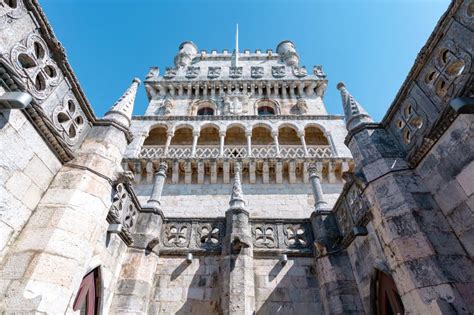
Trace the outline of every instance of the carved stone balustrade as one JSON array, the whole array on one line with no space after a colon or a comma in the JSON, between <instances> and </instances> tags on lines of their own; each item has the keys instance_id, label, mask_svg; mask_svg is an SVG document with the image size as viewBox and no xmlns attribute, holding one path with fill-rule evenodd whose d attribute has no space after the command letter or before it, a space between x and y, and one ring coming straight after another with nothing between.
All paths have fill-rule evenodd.
<instances>
[{"instance_id":1,"label":"carved stone balustrade","mask_svg":"<svg viewBox=\"0 0 474 315\"><path fill-rule=\"evenodd\" d=\"M280 145L280 154L278 155L275 146L271 145L261 146L263 145L253 145L251 157L260 158L329 158L333 156L332 151L330 146L307 146L308 156L305 156L304 147L297 145ZM191 146L170 146L166 155L164 146L143 146L140 153L141 158L153 159L164 158L184 159L193 157ZM219 146L197 146L194 158L244 158L249 157L247 146L225 146L223 156L220 155L220 150Z\"/></svg>"}]
</instances>

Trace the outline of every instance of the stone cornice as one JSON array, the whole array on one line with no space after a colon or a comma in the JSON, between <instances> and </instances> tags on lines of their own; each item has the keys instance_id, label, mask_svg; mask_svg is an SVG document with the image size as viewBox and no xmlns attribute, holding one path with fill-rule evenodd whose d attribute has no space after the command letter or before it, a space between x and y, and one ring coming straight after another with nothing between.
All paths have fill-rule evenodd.
<instances>
[{"instance_id":1,"label":"stone cornice","mask_svg":"<svg viewBox=\"0 0 474 315\"><path fill-rule=\"evenodd\" d=\"M131 120L156 121L211 121L234 120L344 120L344 116L340 115L276 115L268 116L246 115L231 116L231 115L218 115L214 116L133 116Z\"/></svg>"}]
</instances>

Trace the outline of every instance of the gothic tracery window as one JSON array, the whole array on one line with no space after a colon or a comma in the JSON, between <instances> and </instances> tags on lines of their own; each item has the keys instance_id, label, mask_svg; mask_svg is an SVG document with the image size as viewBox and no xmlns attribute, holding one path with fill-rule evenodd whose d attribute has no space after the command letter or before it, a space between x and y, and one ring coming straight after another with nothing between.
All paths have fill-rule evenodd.
<instances>
[{"instance_id":1,"label":"gothic tracery window","mask_svg":"<svg viewBox=\"0 0 474 315\"><path fill-rule=\"evenodd\" d=\"M98 267L84 277L81 283L73 305L73 311L80 311L80 314L89 315L94 315L98 314L99 301L100 297L100 280Z\"/></svg>"}]
</instances>

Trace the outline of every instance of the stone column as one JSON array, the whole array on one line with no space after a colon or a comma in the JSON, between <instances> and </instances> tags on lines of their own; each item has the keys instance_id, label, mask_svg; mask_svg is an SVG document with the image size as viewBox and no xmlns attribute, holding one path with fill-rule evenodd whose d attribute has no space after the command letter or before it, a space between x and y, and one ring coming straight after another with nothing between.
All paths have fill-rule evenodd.
<instances>
[{"instance_id":1,"label":"stone column","mask_svg":"<svg viewBox=\"0 0 474 315\"><path fill-rule=\"evenodd\" d=\"M247 143L247 157L251 157L252 155L252 146L251 144L252 130L246 130L245 135L246 135Z\"/></svg>"},{"instance_id":2,"label":"stone column","mask_svg":"<svg viewBox=\"0 0 474 315\"><path fill-rule=\"evenodd\" d=\"M168 131L167 133L167 137L164 150L164 156L167 156L169 151L169 146L170 148L171 141L174 135L174 131Z\"/></svg>"},{"instance_id":3,"label":"stone column","mask_svg":"<svg viewBox=\"0 0 474 315\"><path fill-rule=\"evenodd\" d=\"M200 133L200 131L196 130L194 131L193 132L193 139L192 148L191 157L195 157L196 151L197 143Z\"/></svg>"},{"instance_id":4,"label":"stone column","mask_svg":"<svg viewBox=\"0 0 474 315\"><path fill-rule=\"evenodd\" d=\"M224 157L224 147L226 131L225 130L221 130L220 132L219 130L220 142L220 146L219 155L221 158Z\"/></svg>"},{"instance_id":5,"label":"stone column","mask_svg":"<svg viewBox=\"0 0 474 315\"><path fill-rule=\"evenodd\" d=\"M230 208L226 212L226 236L223 241L222 262L222 276L223 274L221 305L223 314L246 314L250 315L255 313L254 271L253 262L253 248L249 218L249 214L245 207L245 203L240 182L240 165L236 164L235 177L230 204Z\"/></svg>"},{"instance_id":6,"label":"stone column","mask_svg":"<svg viewBox=\"0 0 474 315\"><path fill-rule=\"evenodd\" d=\"M314 208L315 206L315 211L324 210L328 210L328 204L324 201L324 197L321 184L322 168L322 163L318 162L308 167L309 176L312 187L312 191L314 196L315 203Z\"/></svg>"},{"instance_id":7,"label":"stone column","mask_svg":"<svg viewBox=\"0 0 474 315\"><path fill-rule=\"evenodd\" d=\"M152 192L150 196L150 198L147 203L150 206L160 209L161 205L160 201L162 192L166 177L167 166L168 165L164 162L159 165L159 168L155 175L155 180Z\"/></svg>"},{"instance_id":8,"label":"stone column","mask_svg":"<svg viewBox=\"0 0 474 315\"><path fill-rule=\"evenodd\" d=\"M303 147L305 157L308 157L309 155L307 148L306 142L305 139L305 132L303 131L298 133L298 137L300 138L301 143Z\"/></svg>"},{"instance_id":9,"label":"stone column","mask_svg":"<svg viewBox=\"0 0 474 315\"><path fill-rule=\"evenodd\" d=\"M276 151L276 154L279 158L280 154L280 150L278 138L278 132L279 131L275 130L271 132L272 136L273 137Z\"/></svg>"}]
</instances>

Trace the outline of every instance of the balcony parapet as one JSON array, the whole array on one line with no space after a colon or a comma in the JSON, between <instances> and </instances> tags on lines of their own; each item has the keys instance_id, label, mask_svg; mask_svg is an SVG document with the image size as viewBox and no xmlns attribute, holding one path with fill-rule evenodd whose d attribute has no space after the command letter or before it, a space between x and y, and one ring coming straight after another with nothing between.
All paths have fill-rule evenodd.
<instances>
[{"instance_id":1,"label":"balcony parapet","mask_svg":"<svg viewBox=\"0 0 474 315\"><path fill-rule=\"evenodd\" d=\"M133 116L131 120L158 121L225 121L232 120L236 121L241 120L249 121L256 120L262 120L266 121L273 120L281 120L285 121L298 120L344 120L344 116L340 115L273 115L269 116L247 115L215 115L211 116L206 115L200 116L163 116L151 115L149 116Z\"/></svg>"}]
</instances>

